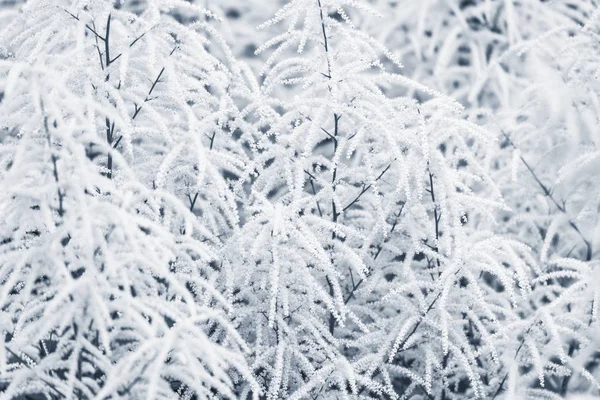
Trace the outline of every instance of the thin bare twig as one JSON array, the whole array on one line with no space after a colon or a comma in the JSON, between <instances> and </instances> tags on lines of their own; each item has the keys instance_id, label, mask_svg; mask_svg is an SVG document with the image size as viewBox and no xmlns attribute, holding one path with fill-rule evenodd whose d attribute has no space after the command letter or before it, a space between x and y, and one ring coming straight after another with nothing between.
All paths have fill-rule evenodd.
<instances>
[{"instance_id":1,"label":"thin bare twig","mask_svg":"<svg viewBox=\"0 0 600 400\"><path fill-rule=\"evenodd\" d=\"M520 159L530 173L533 177L536 182L540 187L545 196L547 196L552 201L559 211L563 213L568 216L568 213L565 206L560 204L554 197L551 191L541 180L537 175L534 170L521 154ZM577 233L583 241L586 247L586 261L590 261L592 257L592 247L591 242L587 240L580 230L578 226L573 221L569 219L569 224ZM509 136L505 131L501 129L502 134L513 148L513 149L518 150L518 147L514 143Z\"/></svg>"}]
</instances>

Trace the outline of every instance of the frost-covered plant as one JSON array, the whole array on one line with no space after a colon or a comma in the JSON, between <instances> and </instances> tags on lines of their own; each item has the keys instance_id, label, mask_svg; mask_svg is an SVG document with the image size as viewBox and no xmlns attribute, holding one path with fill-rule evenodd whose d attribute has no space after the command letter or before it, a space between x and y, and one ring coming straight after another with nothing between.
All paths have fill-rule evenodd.
<instances>
[{"instance_id":1,"label":"frost-covered plant","mask_svg":"<svg viewBox=\"0 0 600 400\"><path fill-rule=\"evenodd\" d=\"M111 1L28 1L23 13L1 29L0 44L6 58L0 62L0 87L4 94L0 107L3 136L0 149L0 207L3 217L0 227L0 329L4 338L0 353L0 397L10 399L33 395L49 398L170 398L180 396L236 398L243 392L259 395L243 355L248 349L229 321L230 304L218 290L218 235L237 224L235 194L225 175L243 170L242 151L227 142L227 122L234 107L225 92L237 70L204 51L205 36L215 32L204 22L185 28L164 13L176 5L191 8L183 2L151 2L140 17L116 8Z\"/></svg>"},{"instance_id":2,"label":"frost-covered plant","mask_svg":"<svg viewBox=\"0 0 600 400\"><path fill-rule=\"evenodd\" d=\"M520 47L530 67L528 90L524 92L518 108L501 110L489 120L491 129L498 131L503 149L494 162L497 169L494 177L502 186L505 197L514 212L505 214L501 228L505 233L529 244L540 259L542 270L533 282L534 294L530 310L523 310L525 324L519 333L525 346L521 353L515 351L514 389L520 386L519 381L546 389L539 396L584 391L597 394L600 387L597 380L598 342L597 304L600 299L597 281L599 235L598 220L600 196L597 177L598 159L598 87L597 83L598 65L597 49L598 13L597 8L582 26L572 25L550 33L556 46L546 47L543 38ZM523 369L529 373L518 376Z\"/></svg>"},{"instance_id":3,"label":"frost-covered plant","mask_svg":"<svg viewBox=\"0 0 600 400\"><path fill-rule=\"evenodd\" d=\"M387 49L355 27L350 13L375 13L364 2L296 0L283 7L262 28L288 23L286 28L257 51L273 50L263 70L264 80L254 99L244 111L249 117L259 112L258 122L268 139L260 143L256 153L257 173L246 210L247 222L227 244L225 267L235 279L230 294L236 306L237 326L256 351L253 367L269 398L362 397L459 396L487 397L496 389L506 333L503 327L521 318L512 308L519 302L526 302L535 263L524 246L494 235L488 228L494 212L504 204L488 173L489 150L493 148L491 135L456 117L461 108L448 98L399 74L401 65ZM409 97L389 97L383 90L399 86L421 92L426 101L418 102Z\"/></svg>"},{"instance_id":4,"label":"frost-covered plant","mask_svg":"<svg viewBox=\"0 0 600 400\"><path fill-rule=\"evenodd\" d=\"M597 394L599 277L597 259L600 188L593 172L600 165L597 149L597 17L593 0L424 1L326 0L255 1L211 0L28 0L0 11L0 188L0 297L0 397L9 399L44 398L164 398L365 399L558 398L574 392ZM255 30L253 25L273 10L274 16ZM464 114L487 129L462 119Z\"/></svg>"},{"instance_id":5,"label":"frost-covered plant","mask_svg":"<svg viewBox=\"0 0 600 400\"><path fill-rule=\"evenodd\" d=\"M386 16L386 23L369 18L361 24L362 28L374 34L393 51L406 67L405 73L421 82L452 96L459 101L472 107L510 107L516 96L526 83L523 74L523 61L517 58L505 58L506 51L515 46L537 38L548 31L572 22L580 23L587 18L594 7L587 1L560 0L547 2L537 0L501 1L477 0L420 1L402 0L377 0L374 6ZM551 45L552 37L545 39L545 46Z\"/></svg>"}]
</instances>

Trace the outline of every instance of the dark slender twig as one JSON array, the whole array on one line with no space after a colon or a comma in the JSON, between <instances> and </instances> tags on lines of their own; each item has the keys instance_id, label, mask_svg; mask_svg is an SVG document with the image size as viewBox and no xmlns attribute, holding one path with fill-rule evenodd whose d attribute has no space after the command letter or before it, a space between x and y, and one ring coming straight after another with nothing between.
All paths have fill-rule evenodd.
<instances>
[{"instance_id":1,"label":"dark slender twig","mask_svg":"<svg viewBox=\"0 0 600 400\"><path fill-rule=\"evenodd\" d=\"M102 40L102 41L106 41L106 39L97 33L95 29L86 24L85 27L94 34L96 38ZM67 10L63 8L64 11L76 20L80 22L80 18L73 14Z\"/></svg>"},{"instance_id":2,"label":"dark slender twig","mask_svg":"<svg viewBox=\"0 0 600 400\"><path fill-rule=\"evenodd\" d=\"M49 147L51 154L51 159L53 167L53 175L55 182L57 185L57 192L59 204L57 211L60 217L63 217L65 212L63 204L64 200L64 194L60 188L60 183L57 164L58 158L54 152L52 146L52 142L48 120L48 116L46 114L43 103L44 102L40 101L40 107L43 114L43 123L46 135L47 143Z\"/></svg>"},{"instance_id":3,"label":"dark slender twig","mask_svg":"<svg viewBox=\"0 0 600 400\"><path fill-rule=\"evenodd\" d=\"M342 213L343 213L351 207L360 200L360 199L373 185L381 179L390 168L392 164L391 162L375 179L372 183L368 185L363 187L363 188L356 198L350 202L347 206L342 209Z\"/></svg>"},{"instance_id":4,"label":"dark slender twig","mask_svg":"<svg viewBox=\"0 0 600 400\"><path fill-rule=\"evenodd\" d=\"M105 64L107 68L109 67L112 61L111 62L110 55L110 47L109 43L110 37L111 15L110 12L107 18L106 29L106 31L104 40L105 46L105 53L104 51L105 59Z\"/></svg>"},{"instance_id":5,"label":"dark slender twig","mask_svg":"<svg viewBox=\"0 0 600 400\"><path fill-rule=\"evenodd\" d=\"M199 192L196 192L193 198L192 198L190 194L187 195L190 202L190 211L193 211L195 204L199 195Z\"/></svg>"},{"instance_id":6,"label":"dark slender twig","mask_svg":"<svg viewBox=\"0 0 600 400\"><path fill-rule=\"evenodd\" d=\"M104 69L104 62L100 48L100 44L98 40L99 38L97 34L95 37L95 45L98 55L102 72ZM92 20L92 24L95 30L95 22L93 21Z\"/></svg>"},{"instance_id":7,"label":"dark slender twig","mask_svg":"<svg viewBox=\"0 0 600 400\"><path fill-rule=\"evenodd\" d=\"M329 52L328 39L325 25L325 21L321 1L317 0L320 13L320 17L323 37L324 41L324 47L327 61L328 75L325 76L331 81L332 69L329 57ZM339 121L341 117L334 113L334 131L333 135L334 147L334 157L338 150L338 139L337 141L339 126ZM333 223L336 223L339 216L334 199L332 197L332 219ZM335 326L335 320L332 312L330 313L329 320L329 331L333 337ZM335 194L337 174L337 165L333 168L332 181L332 190ZM330 288L330 294L333 295L333 287L328 276L326 278ZM332 234L332 241L336 238L334 231ZM329 87L329 92L332 92L330 85Z\"/></svg>"},{"instance_id":8,"label":"dark slender twig","mask_svg":"<svg viewBox=\"0 0 600 400\"><path fill-rule=\"evenodd\" d=\"M332 140L337 141L338 139L328 131L321 126L319 125L318 127L328 136L332 139ZM308 116L307 116L302 113L300 113L301 116L306 119L312 123L314 123L312 119Z\"/></svg>"},{"instance_id":9,"label":"dark slender twig","mask_svg":"<svg viewBox=\"0 0 600 400\"><path fill-rule=\"evenodd\" d=\"M338 150L338 143L337 139L339 130L339 123L340 117L334 112L334 138L335 136L334 145L334 157ZM338 218L340 214L337 210L335 200L332 196L331 204L332 202L332 221L334 224L337 223ZM332 191L335 195L336 186L337 174L337 165L333 167L331 186L332 184ZM335 319L332 311L329 316L329 330L331 335L333 336L335 328ZM333 298L334 293L333 286L328 275L326 278L330 290L330 294ZM336 238L336 234L334 230L332 233L332 245L330 246L330 250L334 249L333 248L333 242ZM333 265L333 257L331 261Z\"/></svg>"},{"instance_id":10,"label":"dark slender twig","mask_svg":"<svg viewBox=\"0 0 600 400\"><path fill-rule=\"evenodd\" d=\"M104 40L104 65L108 71L108 69L111 63L110 54L110 36L111 18L111 14L109 13L106 24ZM108 117L105 117L106 135L106 140L111 149L113 145L113 136L115 127L114 120L112 123ZM113 171L113 160L112 151L109 151L107 155L107 169L108 171L106 175L108 179L112 179ZM106 76L105 81L108 82L110 78L110 74L111 73L107 72ZM101 61L101 67L102 65L102 59Z\"/></svg>"},{"instance_id":11,"label":"dark slender twig","mask_svg":"<svg viewBox=\"0 0 600 400\"><path fill-rule=\"evenodd\" d=\"M141 39L153 28L152 28L147 31L143 33L134 39L129 45L130 49L131 48ZM119 59L122 55L124 53L120 53L110 61L113 63Z\"/></svg>"},{"instance_id":12,"label":"dark slender twig","mask_svg":"<svg viewBox=\"0 0 600 400\"><path fill-rule=\"evenodd\" d=\"M317 180L317 178L307 170L305 168L304 171L311 179L316 180Z\"/></svg>"},{"instance_id":13,"label":"dark slender twig","mask_svg":"<svg viewBox=\"0 0 600 400\"><path fill-rule=\"evenodd\" d=\"M149 91L142 104L142 105L134 104L134 111L131 117L132 121L136 119L143 107L143 104L151 100L151 97L150 97L156 86L159 82L164 72L166 67L163 66L155 80L153 82ZM174 53L178 46L175 46L169 54L170 57ZM118 140L119 142L122 137L122 134ZM211 150L212 148L212 140L211 142ZM213 139L214 141L214 136Z\"/></svg>"},{"instance_id":14,"label":"dark slender twig","mask_svg":"<svg viewBox=\"0 0 600 400\"><path fill-rule=\"evenodd\" d=\"M113 142L112 134L112 130L111 126L115 126L111 122L108 117L105 118L106 134L106 140L108 144L112 147L112 140ZM110 180L112 178L113 162L112 153L113 152L109 151L107 157L107 170L108 168L107 176Z\"/></svg>"},{"instance_id":15,"label":"dark slender twig","mask_svg":"<svg viewBox=\"0 0 600 400\"><path fill-rule=\"evenodd\" d=\"M322 219L323 215L320 205L320 204L318 200L316 200L316 203L319 214ZM313 180L311 177L310 182L312 189L313 195L316 196L316 193L314 185L314 178Z\"/></svg>"},{"instance_id":16,"label":"dark slender twig","mask_svg":"<svg viewBox=\"0 0 600 400\"><path fill-rule=\"evenodd\" d=\"M116 149L120 142L123 136L121 135L117 140L113 146L114 149Z\"/></svg>"},{"instance_id":17,"label":"dark slender twig","mask_svg":"<svg viewBox=\"0 0 600 400\"><path fill-rule=\"evenodd\" d=\"M152 28L147 31L143 33L136 38L131 42L129 46L130 48L134 46L137 42L145 36Z\"/></svg>"},{"instance_id":18,"label":"dark slender twig","mask_svg":"<svg viewBox=\"0 0 600 400\"><path fill-rule=\"evenodd\" d=\"M165 71L166 67L163 66L159 72L157 77L156 78L153 82L150 88L146 97L141 105L134 104L134 112L132 116L132 120L134 120L138 116L140 111L142 110L143 104L149 101L150 101L150 97L160 80L160 79ZM175 46L169 54L169 58L175 52L178 46Z\"/></svg>"},{"instance_id":19,"label":"dark slender twig","mask_svg":"<svg viewBox=\"0 0 600 400\"><path fill-rule=\"evenodd\" d=\"M521 154L519 157L522 162L526 167L533 177L536 182L540 187L545 196L547 196L554 203L558 210L568 216L566 208L564 204L561 205L554 197L551 191L541 180L530 165L524 158ZM587 240L578 227L573 221L569 219L569 224L577 233L583 241L586 247L586 261L590 261L592 257L592 247L591 242ZM518 150L517 147L504 130L500 129L503 135L511 146L516 150Z\"/></svg>"},{"instance_id":20,"label":"dark slender twig","mask_svg":"<svg viewBox=\"0 0 600 400\"><path fill-rule=\"evenodd\" d=\"M438 215L438 208L435 197L435 193L433 181L433 174L429 170L430 191L431 199L434 206L434 219L435 225L436 243L434 249L435 253L439 253L438 243L440 234L439 229L439 223L441 218L441 214ZM441 264L439 258L440 257L436 257L436 262L438 269L438 277L442 275L440 270Z\"/></svg>"}]
</instances>

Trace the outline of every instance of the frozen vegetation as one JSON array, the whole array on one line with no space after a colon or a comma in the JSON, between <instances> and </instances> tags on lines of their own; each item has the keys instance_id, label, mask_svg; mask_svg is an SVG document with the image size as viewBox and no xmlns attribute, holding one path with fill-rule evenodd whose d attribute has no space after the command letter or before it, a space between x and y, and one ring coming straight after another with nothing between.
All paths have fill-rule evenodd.
<instances>
[{"instance_id":1,"label":"frozen vegetation","mask_svg":"<svg viewBox=\"0 0 600 400\"><path fill-rule=\"evenodd\" d=\"M587 0L0 0L0 383L0 400L232 399L253 400L466 399L600 399L600 1Z\"/></svg>"}]
</instances>

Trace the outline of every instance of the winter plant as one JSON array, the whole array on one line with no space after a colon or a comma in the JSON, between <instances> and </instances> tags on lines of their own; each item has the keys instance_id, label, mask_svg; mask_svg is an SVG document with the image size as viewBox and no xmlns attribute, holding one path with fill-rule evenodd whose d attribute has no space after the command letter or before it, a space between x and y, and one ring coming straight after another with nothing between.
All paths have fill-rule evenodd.
<instances>
[{"instance_id":1,"label":"winter plant","mask_svg":"<svg viewBox=\"0 0 600 400\"><path fill-rule=\"evenodd\" d=\"M449 0L445 1L339 0L239 1L229 0L0 0L0 338L0 399L46 399L558 399L573 396L600 396L600 292L598 266L600 195L598 138L600 5L591 0Z\"/></svg>"}]
</instances>

